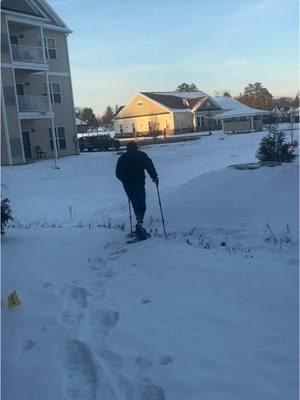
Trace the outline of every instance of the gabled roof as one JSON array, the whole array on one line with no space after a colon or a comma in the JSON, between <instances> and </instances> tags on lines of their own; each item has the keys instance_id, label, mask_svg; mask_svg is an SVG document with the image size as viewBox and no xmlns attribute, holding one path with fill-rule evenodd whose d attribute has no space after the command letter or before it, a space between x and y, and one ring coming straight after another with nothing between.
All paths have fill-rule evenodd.
<instances>
[{"instance_id":1,"label":"gabled roof","mask_svg":"<svg viewBox=\"0 0 300 400\"><path fill-rule=\"evenodd\" d=\"M89 124L83 121L77 117L76 118L76 125L87 125Z\"/></svg>"},{"instance_id":2,"label":"gabled roof","mask_svg":"<svg viewBox=\"0 0 300 400\"><path fill-rule=\"evenodd\" d=\"M185 111L195 111L202 104L208 99L218 107L219 107L217 103L209 96L202 91L192 92L141 92L141 94L145 96L163 106L169 110L174 112Z\"/></svg>"},{"instance_id":3,"label":"gabled roof","mask_svg":"<svg viewBox=\"0 0 300 400\"><path fill-rule=\"evenodd\" d=\"M267 115L271 113L268 111L252 108L244 104L240 103L240 102L229 97L223 96L218 96L213 98L220 106L223 109L221 113L214 116L215 119L225 119L239 117L249 116L262 115Z\"/></svg>"},{"instance_id":4,"label":"gabled roof","mask_svg":"<svg viewBox=\"0 0 300 400\"><path fill-rule=\"evenodd\" d=\"M47 24L54 25L60 28L64 28L68 32L72 32L65 23L57 14L54 10L48 3L46 0L1 0L1 10L15 13L22 14L29 16L36 17L43 19Z\"/></svg>"}]
</instances>

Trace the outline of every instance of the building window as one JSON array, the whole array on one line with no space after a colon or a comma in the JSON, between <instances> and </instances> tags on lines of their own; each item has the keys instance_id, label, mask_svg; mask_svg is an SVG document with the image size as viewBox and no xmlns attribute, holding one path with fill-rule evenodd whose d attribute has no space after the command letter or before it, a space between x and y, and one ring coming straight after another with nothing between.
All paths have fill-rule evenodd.
<instances>
[{"instance_id":1,"label":"building window","mask_svg":"<svg viewBox=\"0 0 300 400\"><path fill-rule=\"evenodd\" d=\"M198 127L202 126L200 124L200 117L197 117L197 127Z\"/></svg>"},{"instance_id":2,"label":"building window","mask_svg":"<svg viewBox=\"0 0 300 400\"><path fill-rule=\"evenodd\" d=\"M22 83L16 83L16 87L17 95L20 96L24 96L24 84Z\"/></svg>"},{"instance_id":3,"label":"building window","mask_svg":"<svg viewBox=\"0 0 300 400\"><path fill-rule=\"evenodd\" d=\"M55 127L55 134L57 149L61 149L59 150L66 149L67 147L66 143L65 128L63 127ZM53 142L52 129L50 126L49 131L49 135L51 150L54 150Z\"/></svg>"},{"instance_id":4,"label":"building window","mask_svg":"<svg viewBox=\"0 0 300 400\"><path fill-rule=\"evenodd\" d=\"M132 123L132 132L135 133L136 131L135 127L135 123Z\"/></svg>"},{"instance_id":5,"label":"building window","mask_svg":"<svg viewBox=\"0 0 300 400\"><path fill-rule=\"evenodd\" d=\"M151 121L148 121L148 128L150 132L152 128L151 125Z\"/></svg>"},{"instance_id":6,"label":"building window","mask_svg":"<svg viewBox=\"0 0 300 400\"><path fill-rule=\"evenodd\" d=\"M120 132L122 135L123 131L123 127L121 123L120 125Z\"/></svg>"},{"instance_id":7,"label":"building window","mask_svg":"<svg viewBox=\"0 0 300 400\"><path fill-rule=\"evenodd\" d=\"M143 101L139 100L137 103L138 107L142 107L143 105Z\"/></svg>"},{"instance_id":8,"label":"building window","mask_svg":"<svg viewBox=\"0 0 300 400\"><path fill-rule=\"evenodd\" d=\"M54 38L46 37L44 37L45 53L47 59L56 59L56 43ZM39 40L39 46L42 47L42 41L40 37Z\"/></svg>"},{"instance_id":9,"label":"building window","mask_svg":"<svg viewBox=\"0 0 300 400\"><path fill-rule=\"evenodd\" d=\"M18 36L14 34L11 34L10 37L10 43L13 45L18 45Z\"/></svg>"},{"instance_id":10,"label":"building window","mask_svg":"<svg viewBox=\"0 0 300 400\"><path fill-rule=\"evenodd\" d=\"M51 102L54 103L61 103L61 94L60 85L61 84L57 83L50 82L49 85ZM46 83L44 81L43 86L43 95L47 95L46 87Z\"/></svg>"}]
</instances>

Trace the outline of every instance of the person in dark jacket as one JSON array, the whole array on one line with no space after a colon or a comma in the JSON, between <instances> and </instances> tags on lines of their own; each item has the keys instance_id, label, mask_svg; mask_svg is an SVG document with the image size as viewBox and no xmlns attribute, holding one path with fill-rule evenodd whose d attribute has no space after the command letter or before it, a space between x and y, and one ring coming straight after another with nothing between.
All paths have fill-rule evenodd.
<instances>
[{"instance_id":1,"label":"person in dark jacket","mask_svg":"<svg viewBox=\"0 0 300 400\"><path fill-rule=\"evenodd\" d=\"M159 180L156 170L152 161L145 152L139 151L135 142L134 141L127 143L127 151L123 154L122 154L118 160L116 168L116 176L122 183L125 191L133 207L137 222L136 225L136 236L141 239L147 238L146 230L142 227L146 208L145 177L145 169L150 176L155 184L158 185Z\"/></svg>"}]
</instances>

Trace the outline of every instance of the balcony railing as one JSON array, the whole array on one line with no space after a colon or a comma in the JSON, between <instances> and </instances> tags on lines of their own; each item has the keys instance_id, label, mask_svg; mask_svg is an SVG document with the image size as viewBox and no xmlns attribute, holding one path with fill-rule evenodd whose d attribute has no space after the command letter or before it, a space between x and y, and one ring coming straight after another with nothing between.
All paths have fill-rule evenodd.
<instances>
[{"instance_id":1,"label":"balcony railing","mask_svg":"<svg viewBox=\"0 0 300 400\"><path fill-rule=\"evenodd\" d=\"M35 47L24 45L19 45L11 44L12 54L13 59L14 61L18 61L32 63L45 63L43 53L43 48L41 47Z\"/></svg>"},{"instance_id":2,"label":"balcony railing","mask_svg":"<svg viewBox=\"0 0 300 400\"><path fill-rule=\"evenodd\" d=\"M50 111L50 108L47 96L36 96L20 95L18 96L19 110L21 112L45 112Z\"/></svg>"}]
</instances>

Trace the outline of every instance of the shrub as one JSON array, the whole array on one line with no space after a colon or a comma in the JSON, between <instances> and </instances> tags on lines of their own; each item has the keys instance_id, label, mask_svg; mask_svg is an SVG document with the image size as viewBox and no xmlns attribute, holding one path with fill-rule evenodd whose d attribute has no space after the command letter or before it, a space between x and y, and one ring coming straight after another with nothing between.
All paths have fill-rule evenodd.
<instances>
[{"instance_id":1,"label":"shrub","mask_svg":"<svg viewBox=\"0 0 300 400\"><path fill-rule=\"evenodd\" d=\"M290 162L295 159L294 148L290 143L285 143L285 133L279 130L278 126L276 124L268 125L268 134L261 140L256 156L261 162L269 161L286 162Z\"/></svg>"},{"instance_id":2,"label":"shrub","mask_svg":"<svg viewBox=\"0 0 300 400\"><path fill-rule=\"evenodd\" d=\"M6 199L1 200L1 234L2 236L5 232L5 228L8 223L8 222L13 220L11 207L10 207L9 203L9 199L5 198Z\"/></svg>"}]
</instances>

